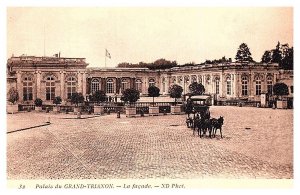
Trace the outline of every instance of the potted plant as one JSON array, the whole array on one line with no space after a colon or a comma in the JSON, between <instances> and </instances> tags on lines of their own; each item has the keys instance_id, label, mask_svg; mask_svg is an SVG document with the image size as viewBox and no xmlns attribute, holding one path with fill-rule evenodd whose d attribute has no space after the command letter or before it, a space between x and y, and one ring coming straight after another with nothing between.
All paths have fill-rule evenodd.
<instances>
[{"instance_id":1,"label":"potted plant","mask_svg":"<svg viewBox=\"0 0 300 195\"><path fill-rule=\"evenodd\" d=\"M38 112L42 111L42 106L43 102L42 99L38 98L34 101L35 105L35 111L39 111Z\"/></svg>"},{"instance_id":2,"label":"potted plant","mask_svg":"<svg viewBox=\"0 0 300 195\"><path fill-rule=\"evenodd\" d=\"M276 104L277 108L286 109L287 107L287 100L283 100L283 96L285 96L289 94L288 87L285 83L278 83L274 84L273 88L273 92L276 97L275 100L276 98Z\"/></svg>"},{"instance_id":3,"label":"potted plant","mask_svg":"<svg viewBox=\"0 0 300 195\"><path fill-rule=\"evenodd\" d=\"M177 104L177 98L181 98L183 90L184 89L180 86L175 84L171 86L170 85L169 91L170 97L175 99L174 105L171 105L171 114L180 114L181 110L180 106L178 105Z\"/></svg>"},{"instance_id":4,"label":"potted plant","mask_svg":"<svg viewBox=\"0 0 300 195\"><path fill-rule=\"evenodd\" d=\"M94 114L103 114L104 112L104 106L102 105L100 105L100 103L106 101L106 95L104 91L100 90L98 91L96 91L92 94L91 99L93 101L97 103L94 106Z\"/></svg>"},{"instance_id":5,"label":"potted plant","mask_svg":"<svg viewBox=\"0 0 300 195\"><path fill-rule=\"evenodd\" d=\"M77 115L81 112L80 108L80 104L84 102L84 95L83 97L82 93L73 93L71 97L71 104L75 104L74 110L74 114L78 114Z\"/></svg>"},{"instance_id":6,"label":"potted plant","mask_svg":"<svg viewBox=\"0 0 300 195\"><path fill-rule=\"evenodd\" d=\"M121 100L125 102L125 103L129 103L126 108L125 110L126 114L126 117L131 117L136 115L136 106L132 104L135 103L140 97L140 92L138 90L134 89L125 89L122 93L122 95Z\"/></svg>"},{"instance_id":7,"label":"potted plant","mask_svg":"<svg viewBox=\"0 0 300 195\"><path fill-rule=\"evenodd\" d=\"M148 89L148 95L149 97L153 97L153 101L152 106L149 106L149 115L158 115L159 113L159 108L158 106L154 106L154 97L159 97L160 95L160 89L158 87L154 86L150 86Z\"/></svg>"},{"instance_id":8,"label":"potted plant","mask_svg":"<svg viewBox=\"0 0 300 195\"><path fill-rule=\"evenodd\" d=\"M53 107L53 111L57 113L60 112L60 107L57 105L61 104L62 100L63 99L59 96L58 96L54 98L53 103L54 104L56 105Z\"/></svg>"},{"instance_id":9,"label":"potted plant","mask_svg":"<svg viewBox=\"0 0 300 195\"><path fill-rule=\"evenodd\" d=\"M8 91L7 96L8 103L7 106L7 113L17 113L18 111L18 104L15 103L19 100L19 98L18 91L13 87Z\"/></svg>"}]
</instances>

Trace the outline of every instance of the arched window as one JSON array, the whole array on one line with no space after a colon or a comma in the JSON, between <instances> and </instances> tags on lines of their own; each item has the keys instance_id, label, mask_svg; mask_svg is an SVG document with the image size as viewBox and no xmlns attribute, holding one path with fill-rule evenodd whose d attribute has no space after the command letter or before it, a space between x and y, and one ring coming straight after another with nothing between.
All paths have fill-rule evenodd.
<instances>
[{"instance_id":1,"label":"arched window","mask_svg":"<svg viewBox=\"0 0 300 195\"><path fill-rule=\"evenodd\" d=\"M226 89L227 95L231 95L231 78L229 77L227 77L226 82L226 87L227 91Z\"/></svg>"},{"instance_id":2,"label":"arched window","mask_svg":"<svg viewBox=\"0 0 300 195\"><path fill-rule=\"evenodd\" d=\"M71 99L72 94L76 93L76 91L77 81L75 77L71 76L67 78L67 98L70 99Z\"/></svg>"},{"instance_id":3,"label":"arched window","mask_svg":"<svg viewBox=\"0 0 300 195\"><path fill-rule=\"evenodd\" d=\"M123 91L129 88L129 83L127 79L122 79L121 84L121 91Z\"/></svg>"},{"instance_id":4,"label":"arched window","mask_svg":"<svg viewBox=\"0 0 300 195\"><path fill-rule=\"evenodd\" d=\"M260 95L261 93L261 81L259 77L257 77L256 80L256 86L255 84L256 88L256 95Z\"/></svg>"},{"instance_id":5,"label":"arched window","mask_svg":"<svg viewBox=\"0 0 300 195\"><path fill-rule=\"evenodd\" d=\"M134 86L136 86L136 90L138 90L141 94L142 90L142 83L141 79L136 79L135 83L136 81L136 85Z\"/></svg>"},{"instance_id":6,"label":"arched window","mask_svg":"<svg viewBox=\"0 0 300 195\"><path fill-rule=\"evenodd\" d=\"M179 86L180 85L182 84L182 79L183 81L182 76L178 76L177 78Z\"/></svg>"},{"instance_id":7,"label":"arched window","mask_svg":"<svg viewBox=\"0 0 300 195\"><path fill-rule=\"evenodd\" d=\"M114 84L113 79L107 79L106 84L106 93L114 93Z\"/></svg>"},{"instance_id":8,"label":"arched window","mask_svg":"<svg viewBox=\"0 0 300 195\"><path fill-rule=\"evenodd\" d=\"M199 75L198 76L199 83L203 84L202 83L202 77L203 76Z\"/></svg>"},{"instance_id":9,"label":"arched window","mask_svg":"<svg viewBox=\"0 0 300 195\"><path fill-rule=\"evenodd\" d=\"M191 78L191 83L197 82L197 76L196 75L192 75Z\"/></svg>"},{"instance_id":10,"label":"arched window","mask_svg":"<svg viewBox=\"0 0 300 195\"><path fill-rule=\"evenodd\" d=\"M151 86L155 86L155 81L152 77L150 80L149 78L149 88Z\"/></svg>"},{"instance_id":11,"label":"arched window","mask_svg":"<svg viewBox=\"0 0 300 195\"><path fill-rule=\"evenodd\" d=\"M91 82L91 92L93 93L100 90L100 83L99 79L93 78Z\"/></svg>"},{"instance_id":12,"label":"arched window","mask_svg":"<svg viewBox=\"0 0 300 195\"><path fill-rule=\"evenodd\" d=\"M247 96L248 94L248 80L247 76L242 76L241 81L242 79L242 96Z\"/></svg>"},{"instance_id":13,"label":"arched window","mask_svg":"<svg viewBox=\"0 0 300 195\"><path fill-rule=\"evenodd\" d=\"M46 79L46 100L54 100L55 96L55 78L52 76L47 76Z\"/></svg>"},{"instance_id":14,"label":"arched window","mask_svg":"<svg viewBox=\"0 0 300 195\"><path fill-rule=\"evenodd\" d=\"M24 101L28 101L33 99L33 82L31 77L27 76L23 79L23 99Z\"/></svg>"},{"instance_id":15,"label":"arched window","mask_svg":"<svg viewBox=\"0 0 300 195\"><path fill-rule=\"evenodd\" d=\"M272 95L273 91L273 81L271 76L268 76L267 79L267 90L270 95Z\"/></svg>"}]
</instances>

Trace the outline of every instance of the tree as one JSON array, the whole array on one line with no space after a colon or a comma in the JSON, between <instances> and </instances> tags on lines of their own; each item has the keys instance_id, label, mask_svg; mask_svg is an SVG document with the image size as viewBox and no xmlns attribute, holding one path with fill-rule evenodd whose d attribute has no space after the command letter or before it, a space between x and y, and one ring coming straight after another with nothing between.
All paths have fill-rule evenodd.
<instances>
[{"instance_id":1,"label":"tree","mask_svg":"<svg viewBox=\"0 0 300 195\"><path fill-rule=\"evenodd\" d=\"M62 100L60 96L58 96L54 98L53 103L54 104L59 105L57 104L61 104Z\"/></svg>"},{"instance_id":2,"label":"tree","mask_svg":"<svg viewBox=\"0 0 300 195\"><path fill-rule=\"evenodd\" d=\"M126 89L122 92L122 95L121 100L125 102L129 102L130 104L136 102L139 98L140 100L140 92L138 90L130 88Z\"/></svg>"},{"instance_id":3,"label":"tree","mask_svg":"<svg viewBox=\"0 0 300 195\"><path fill-rule=\"evenodd\" d=\"M77 108L78 106L79 103L83 103L84 101L84 95L83 97L82 93L73 93L71 97L71 102L73 105L74 103Z\"/></svg>"},{"instance_id":4,"label":"tree","mask_svg":"<svg viewBox=\"0 0 300 195\"><path fill-rule=\"evenodd\" d=\"M289 48L285 51L283 59L281 61L281 67L286 70L293 70L293 47L291 48Z\"/></svg>"},{"instance_id":5,"label":"tree","mask_svg":"<svg viewBox=\"0 0 300 195\"><path fill-rule=\"evenodd\" d=\"M34 100L35 106L40 107L41 107L43 102L42 99L38 98L36 98L35 102Z\"/></svg>"},{"instance_id":6,"label":"tree","mask_svg":"<svg viewBox=\"0 0 300 195\"><path fill-rule=\"evenodd\" d=\"M242 62L240 63L247 62L252 62L253 60L251 56L252 55L249 48L248 48L247 44L243 43L239 46L239 47L235 58L237 62Z\"/></svg>"},{"instance_id":7,"label":"tree","mask_svg":"<svg viewBox=\"0 0 300 195\"><path fill-rule=\"evenodd\" d=\"M275 96L280 97L284 95L288 95L289 94L288 90L288 86L284 83L276 83L275 85L274 83L273 90L274 95L277 95Z\"/></svg>"},{"instance_id":8,"label":"tree","mask_svg":"<svg viewBox=\"0 0 300 195\"><path fill-rule=\"evenodd\" d=\"M277 63L280 64L281 62L282 57L282 53L280 49L280 42L278 42L275 49L272 50L272 61L273 63Z\"/></svg>"},{"instance_id":9,"label":"tree","mask_svg":"<svg viewBox=\"0 0 300 195\"><path fill-rule=\"evenodd\" d=\"M160 96L159 91L160 93L160 89L158 87L154 86L150 86L148 89L148 95L149 97L153 97L153 106L154 104L154 97L159 97Z\"/></svg>"},{"instance_id":10,"label":"tree","mask_svg":"<svg viewBox=\"0 0 300 195\"><path fill-rule=\"evenodd\" d=\"M272 55L271 51L265 51L262 57L261 62L264 63L270 63L272 60Z\"/></svg>"},{"instance_id":11,"label":"tree","mask_svg":"<svg viewBox=\"0 0 300 195\"><path fill-rule=\"evenodd\" d=\"M193 82L193 83L189 85L189 89L191 94L194 95L201 95L205 92L205 88L204 87L201 83Z\"/></svg>"},{"instance_id":12,"label":"tree","mask_svg":"<svg viewBox=\"0 0 300 195\"><path fill-rule=\"evenodd\" d=\"M19 95L17 90L13 87L11 88L10 89L7 94L7 100L13 104L15 104L19 99Z\"/></svg>"},{"instance_id":13,"label":"tree","mask_svg":"<svg viewBox=\"0 0 300 195\"><path fill-rule=\"evenodd\" d=\"M175 84L171 86L170 85L169 91L170 97L175 99L175 106L177 102L177 100L176 102L177 98L181 98L183 90L184 89L180 86Z\"/></svg>"},{"instance_id":14,"label":"tree","mask_svg":"<svg viewBox=\"0 0 300 195\"><path fill-rule=\"evenodd\" d=\"M104 102L106 99L106 94L105 92L101 90L98 90L94 92L91 97L91 100L97 102L97 103Z\"/></svg>"}]
</instances>

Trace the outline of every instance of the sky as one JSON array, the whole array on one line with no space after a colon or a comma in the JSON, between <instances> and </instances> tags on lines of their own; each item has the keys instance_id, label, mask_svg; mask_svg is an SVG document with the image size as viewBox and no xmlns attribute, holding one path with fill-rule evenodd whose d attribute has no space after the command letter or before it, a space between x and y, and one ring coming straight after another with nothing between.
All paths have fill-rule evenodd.
<instances>
[{"instance_id":1,"label":"sky","mask_svg":"<svg viewBox=\"0 0 300 195\"><path fill-rule=\"evenodd\" d=\"M51 7L42 8L34 7L19 8L9 7L7 11L7 58L24 54L39 56L52 56L60 51L62 57L84 57L91 67L105 67L105 48L111 55L111 59L107 59L106 67L113 67L122 62L136 63L141 62L152 62L160 58L164 58L168 60L176 60L180 65L191 62L200 63L206 60L219 59L224 56L234 59L238 48L241 43L246 43L250 49L254 60L260 61L264 51L275 48L278 41L293 46L293 8L287 7L226 7L222 8L206 7L165 7L142 8L138 7L108 8L98 7L94 8L88 7L75 8Z\"/></svg>"}]
</instances>

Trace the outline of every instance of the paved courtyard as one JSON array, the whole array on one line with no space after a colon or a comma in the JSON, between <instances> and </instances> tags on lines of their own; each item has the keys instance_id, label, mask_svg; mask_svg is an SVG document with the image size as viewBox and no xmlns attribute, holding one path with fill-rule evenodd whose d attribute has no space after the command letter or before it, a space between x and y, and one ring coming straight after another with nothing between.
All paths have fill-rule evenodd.
<instances>
[{"instance_id":1,"label":"paved courtyard","mask_svg":"<svg viewBox=\"0 0 300 195\"><path fill-rule=\"evenodd\" d=\"M116 114L79 119L75 119L77 115L65 114L37 113L20 113L8 116L8 132L13 132L7 134L7 179L110 179L114 178L121 179L130 178L134 179L141 178L178 178L182 179L199 178L293 178L293 110L279 110L244 107L210 107L212 117L224 116L223 139L218 135L216 139L193 137L192 130L187 128L185 124L185 115L175 115L129 118L122 115L120 119L116 119ZM14 132L13 131L27 127L45 124L50 119L50 125Z\"/></svg>"}]
</instances>

